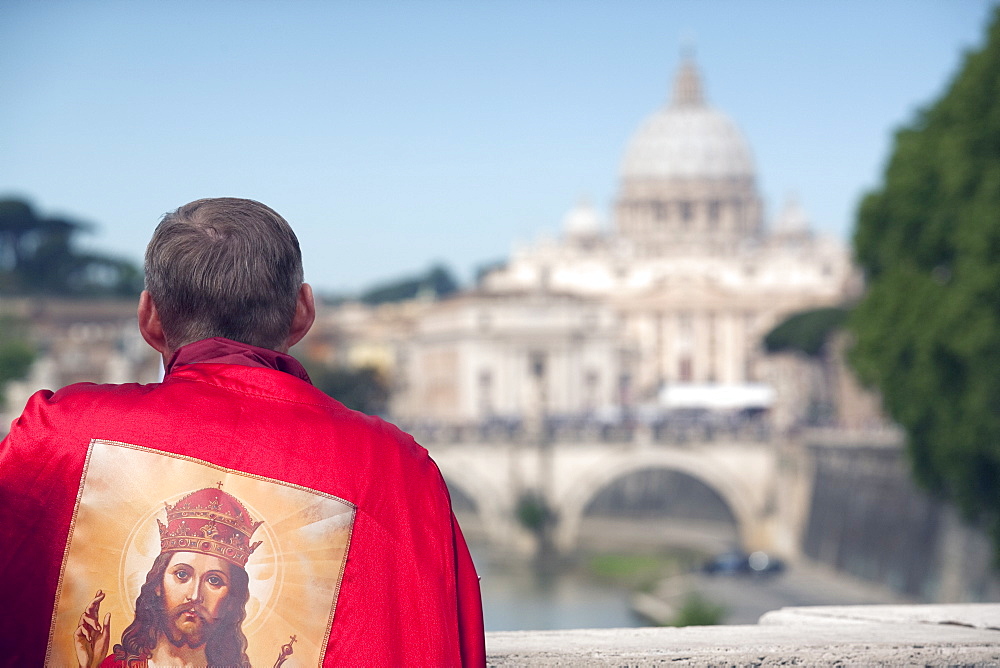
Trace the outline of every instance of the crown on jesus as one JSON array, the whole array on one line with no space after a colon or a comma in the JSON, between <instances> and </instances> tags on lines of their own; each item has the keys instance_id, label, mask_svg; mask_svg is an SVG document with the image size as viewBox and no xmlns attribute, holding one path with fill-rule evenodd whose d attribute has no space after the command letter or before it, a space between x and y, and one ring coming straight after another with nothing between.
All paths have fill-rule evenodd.
<instances>
[{"instance_id":1,"label":"crown on jesus","mask_svg":"<svg viewBox=\"0 0 1000 668\"><path fill-rule=\"evenodd\" d=\"M161 553L183 551L197 552L221 558L244 569L250 556L262 541L250 544L250 538L262 523L253 521L243 504L233 496L221 490L221 483L219 488L205 488L188 494L173 505L165 503L167 524L157 519L160 535Z\"/></svg>"}]
</instances>

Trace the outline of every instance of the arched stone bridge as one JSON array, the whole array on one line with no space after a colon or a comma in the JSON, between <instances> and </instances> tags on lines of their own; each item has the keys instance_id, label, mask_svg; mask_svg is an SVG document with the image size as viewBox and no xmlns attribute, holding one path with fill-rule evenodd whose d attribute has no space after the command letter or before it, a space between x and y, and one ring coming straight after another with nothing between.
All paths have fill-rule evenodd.
<instances>
[{"instance_id":1,"label":"arched stone bridge","mask_svg":"<svg viewBox=\"0 0 1000 668\"><path fill-rule=\"evenodd\" d=\"M631 473L649 470L665 470L684 474L706 485L722 499L737 524L740 544L747 550L764 549L790 556L797 552L798 536L808 498L808 467L775 443L717 441L679 445L624 443L555 443L543 445L523 443L464 443L432 444L427 446L454 494L470 499L488 540L500 546L525 549L532 538L516 523L515 510L520 495L527 491L543 494L558 519L552 536L559 551L570 552L578 545L581 525L587 505L602 491Z\"/></svg>"}]
</instances>

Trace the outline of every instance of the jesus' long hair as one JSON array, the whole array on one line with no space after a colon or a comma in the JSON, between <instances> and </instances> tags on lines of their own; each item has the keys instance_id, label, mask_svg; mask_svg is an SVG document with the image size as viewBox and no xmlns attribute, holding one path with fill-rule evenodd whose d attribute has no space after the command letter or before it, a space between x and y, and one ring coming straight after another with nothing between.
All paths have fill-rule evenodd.
<instances>
[{"instance_id":1,"label":"jesus' long hair","mask_svg":"<svg viewBox=\"0 0 1000 668\"><path fill-rule=\"evenodd\" d=\"M115 659L124 660L128 666L134 661L149 658L157 644L159 632L165 612L162 598L155 590L163 585L163 578L173 553L167 552L160 554L153 563L136 601L135 618L122 634L122 642L114 647ZM234 567L230 569L229 591L222 604L223 608L216 628L206 642L205 651L209 666L251 668L246 651L248 643L241 627L246 615L245 607L249 597L249 578L244 568Z\"/></svg>"}]
</instances>

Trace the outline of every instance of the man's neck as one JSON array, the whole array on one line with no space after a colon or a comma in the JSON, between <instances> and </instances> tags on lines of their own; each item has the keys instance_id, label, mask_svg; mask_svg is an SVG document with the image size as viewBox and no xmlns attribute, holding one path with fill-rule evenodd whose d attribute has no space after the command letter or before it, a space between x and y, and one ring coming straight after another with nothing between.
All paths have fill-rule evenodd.
<instances>
[{"instance_id":1,"label":"man's neck","mask_svg":"<svg viewBox=\"0 0 1000 668\"><path fill-rule=\"evenodd\" d=\"M208 664L204 645L197 648L192 648L185 646L177 647L167 639L164 635L160 632L158 642L147 662L148 668L204 668Z\"/></svg>"},{"instance_id":2,"label":"man's neck","mask_svg":"<svg viewBox=\"0 0 1000 668\"><path fill-rule=\"evenodd\" d=\"M308 375L300 363L289 355L272 349L262 348L219 337L213 337L181 346L165 364L165 374L169 375L176 367L187 364L204 363L219 363L268 368L289 373L309 383Z\"/></svg>"}]
</instances>

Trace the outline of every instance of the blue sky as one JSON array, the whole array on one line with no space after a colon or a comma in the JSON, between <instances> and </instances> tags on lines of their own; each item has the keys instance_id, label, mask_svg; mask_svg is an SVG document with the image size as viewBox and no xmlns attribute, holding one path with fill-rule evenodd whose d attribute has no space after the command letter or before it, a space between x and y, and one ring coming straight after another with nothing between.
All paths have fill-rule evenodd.
<instances>
[{"instance_id":1,"label":"blue sky","mask_svg":"<svg viewBox=\"0 0 1000 668\"><path fill-rule=\"evenodd\" d=\"M86 244L138 260L160 215L195 198L225 195L258 198L290 220L303 246L307 280L325 291L353 290L445 262L465 281L479 265L506 257L514 244L558 231L565 212L584 197L610 219L624 146L643 120L665 103L683 46L692 44L709 102L735 120L753 148L761 193L770 216L794 193L819 230L849 239L859 196L879 182L894 131L941 94L968 49L981 46L994 2L985 0L784 0L450 1L118 2L4 0L0 22L0 196L27 197L43 215L64 214L96 225Z\"/></svg>"}]
</instances>

